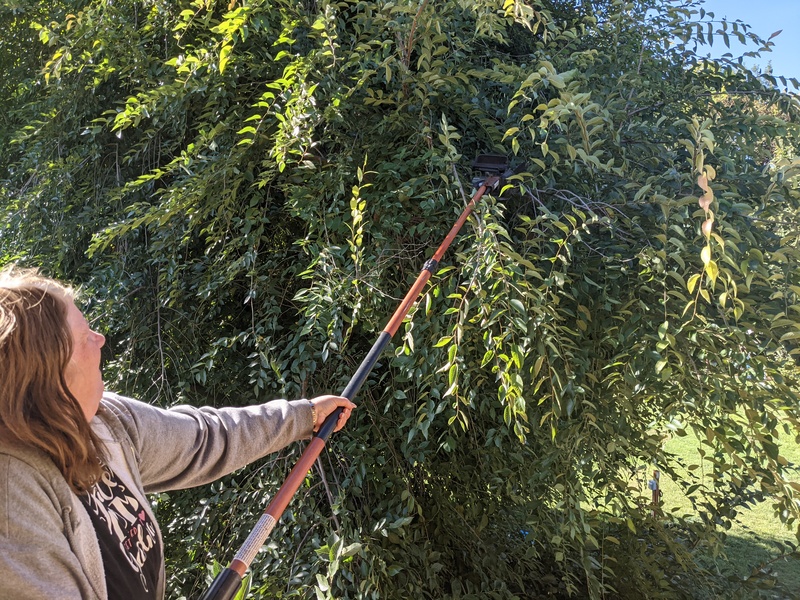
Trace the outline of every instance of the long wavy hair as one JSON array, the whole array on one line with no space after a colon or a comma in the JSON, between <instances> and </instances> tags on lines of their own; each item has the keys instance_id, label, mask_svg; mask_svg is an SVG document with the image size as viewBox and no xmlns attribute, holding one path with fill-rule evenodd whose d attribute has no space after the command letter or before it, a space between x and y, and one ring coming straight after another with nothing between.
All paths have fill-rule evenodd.
<instances>
[{"instance_id":1,"label":"long wavy hair","mask_svg":"<svg viewBox=\"0 0 800 600\"><path fill-rule=\"evenodd\" d=\"M12 442L44 451L52 460L75 493L86 492L101 476L102 444L87 422L81 407L66 385L65 370L72 354L72 335L67 319L67 305L76 297L73 289L43 275L34 269L22 269L11 266L0 271L0 390L0 436Z\"/></svg>"}]
</instances>

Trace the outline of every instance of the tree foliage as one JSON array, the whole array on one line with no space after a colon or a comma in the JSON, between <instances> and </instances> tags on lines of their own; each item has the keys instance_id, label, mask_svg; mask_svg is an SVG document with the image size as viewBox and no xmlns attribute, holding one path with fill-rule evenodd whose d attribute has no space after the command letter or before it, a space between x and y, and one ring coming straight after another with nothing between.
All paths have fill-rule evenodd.
<instances>
[{"instance_id":1,"label":"tree foliage","mask_svg":"<svg viewBox=\"0 0 800 600\"><path fill-rule=\"evenodd\" d=\"M735 56L704 60L706 45L742 38L758 53L771 46L740 22L721 21L696 2L661 0L402 1L164 0L4 2L2 128L0 255L83 284L87 306L108 331L107 385L156 403L234 404L339 391L348 379L470 194L469 160L481 151L507 154L526 167L482 203L360 394L357 414L335 439L254 564L250 591L254 597L354 598L699 597L731 592L730 583L703 569L697 556L718 550L728 527L756 500L770 497L777 517L798 532L800 485L777 445L779 435L799 441L796 348L800 325L797 128L798 98L777 86L793 83L748 71ZM206 583L208 562L227 562L299 454L294 446L210 487L155 498L167 540L170 595L195 597ZM653 463L680 483L695 509L691 514L653 514L644 480ZM665 438L696 435L702 444L695 464L685 465L662 449ZM736 594L761 580L739 581Z\"/></svg>"}]
</instances>

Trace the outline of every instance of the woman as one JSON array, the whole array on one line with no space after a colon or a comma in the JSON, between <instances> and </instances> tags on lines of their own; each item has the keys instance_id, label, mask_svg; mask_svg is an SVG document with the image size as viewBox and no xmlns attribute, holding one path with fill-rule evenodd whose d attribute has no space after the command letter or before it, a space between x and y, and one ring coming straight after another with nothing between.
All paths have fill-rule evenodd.
<instances>
[{"instance_id":1,"label":"woman","mask_svg":"<svg viewBox=\"0 0 800 600\"><path fill-rule=\"evenodd\" d=\"M161 533L145 494L206 484L292 442L310 436L338 406L344 409L335 429L342 429L355 405L345 398L327 395L308 400L276 400L256 407L216 409L181 406L166 410L105 391L99 364L104 336L92 330L74 301L74 290L33 271L11 268L0 271L0 598L97 599L159 599L164 597L165 574Z\"/></svg>"}]
</instances>

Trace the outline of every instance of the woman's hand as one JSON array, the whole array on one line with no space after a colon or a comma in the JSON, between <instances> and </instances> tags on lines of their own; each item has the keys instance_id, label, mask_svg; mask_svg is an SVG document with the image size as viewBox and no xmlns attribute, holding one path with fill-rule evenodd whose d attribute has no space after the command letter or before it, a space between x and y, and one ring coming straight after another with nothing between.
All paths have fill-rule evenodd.
<instances>
[{"instance_id":1,"label":"woman's hand","mask_svg":"<svg viewBox=\"0 0 800 600\"><path fill-rule=\"evenodd\" d=\"M334 431L338 431L343 428L350 416L352 411L357 406L347 398L331 395L321 395L310 400L316 410L316 420L313 426L313 431L317 432L328 416L341 406L344 409L339 417Z\"/></svg>"}]
</instances>

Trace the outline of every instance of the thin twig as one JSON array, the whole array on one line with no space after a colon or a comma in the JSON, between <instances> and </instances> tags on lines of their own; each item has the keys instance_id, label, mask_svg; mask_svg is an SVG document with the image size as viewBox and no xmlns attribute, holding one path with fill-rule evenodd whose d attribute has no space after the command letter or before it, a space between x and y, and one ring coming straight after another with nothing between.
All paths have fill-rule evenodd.
<instances>
[{"instance_id":1,"label":"thin twig","mask_svg":"<svg viewBox=\"0 0 800 600\"><path fill-rule=\"evenodd\" d=\"M417 21L420 15L427 5L428 0L423 0L423 1L414 18L411 28L406 46L405 66L410 69L410 59L414 41L414 37L417 25Z\"/></svg>"},{"instance_id":2,"label":"thin twig","mask_svg":"<svg viewBox=\"0 0 800 600\"><path fill-rule=\"evenodd\" d=\"M320 476L327 495L330 507L333 509L333 496L327 481L326 473L319 456L318 456L315 462L315 466ZM331 516L335 524L337 530L341 530L341 526L336 515L332 509Z\"/></svg>"}]
</instances>

